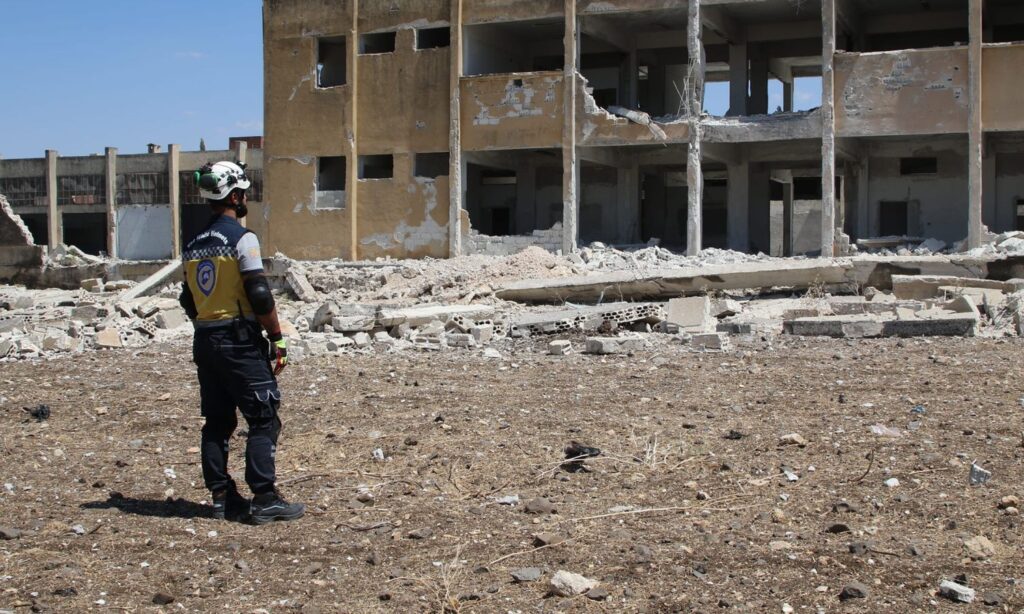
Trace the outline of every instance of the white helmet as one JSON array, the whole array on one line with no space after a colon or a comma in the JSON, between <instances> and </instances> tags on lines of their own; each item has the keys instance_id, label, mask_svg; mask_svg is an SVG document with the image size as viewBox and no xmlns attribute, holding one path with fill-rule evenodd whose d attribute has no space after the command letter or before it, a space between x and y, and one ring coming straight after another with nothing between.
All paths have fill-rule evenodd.
<instances>
[{"instance_id":1,"label":"white helmet","mask_svg":"<svg viewBox=\"0 0 1024 614\"><path fill-rule=\"evenodd\" d=\"M195 173L195 179L202 197L211 200L221 200L225 198L235 189L247 190L251 184L250 180L245 174L245 165L227 161L221 161L213 164L206 164Z\"/></svg>"}]
</instances>

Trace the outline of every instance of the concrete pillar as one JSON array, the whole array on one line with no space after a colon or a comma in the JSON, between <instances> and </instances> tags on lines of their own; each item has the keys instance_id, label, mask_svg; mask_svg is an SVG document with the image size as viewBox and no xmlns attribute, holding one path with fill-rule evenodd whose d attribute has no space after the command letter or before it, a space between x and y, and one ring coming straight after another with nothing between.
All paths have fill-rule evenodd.
<instances>
[{"instance_id":1,"label":"concrete pillar","mask_svg":"<svg viewBox=\"0 0 1024 614\"><path fill-rule=\"evenodd\" d=\"M177 258L181 256L182 241L181 236L181 206L179 174L180 170L180 144L168 144L168 178L169 198L171 210L172 248L172 257ZM239 161L244 163L245 147L246 143L241 142L240 149Z\"/></svg>"},{"instance_id":2,"label":"concrete pillar","mask_svg":"<svg viewBox=\"0 0 1024 614\"><path fill-rule=\"evenodd\" d=\"M750 249L749 232L749 162L741 162L737 164L731 164L727 166L727 247L732 250L746 252Z\"/></svg>"},{"instance_id":3,"label":"concrete pillar","mask_svg":"<svg viewBox=\"0 0 1024 614\"><path fill-rule=\"evenodd\" d=\"M639 185L640 177L639 165L633 164L627 167L620 167L617 173L618 177L617 194L619 217L617 241L625 244L636 243L640 242L640 189Z\"/></svg>"},{"instance_id":4,"label":"concrete pillar","mask_svg":"<svg viewBox=\"0 0 1024 614\"><path fill-rule=\"evenodd\" d=\"M794 189L791 174L788 181L782 184L783 192L783 230L782 251L784 256L791 256L795 255L795 242L794 237L795 219L793 201Z\"/></svg>"},{"instance_id":5,"label":"concrete pillar","mask_svg":"<svg viewBox=\"0 0 1024 614\"><path fill-rule=\"evenodd\" d=\"M768 113L768 95L769 67L768 60L764 58L759 57L750 61L750 97L747 112L752 115Z\"/></svg>"},{"instance_id":6,"label":"concrete pillar","mask_svg":"<svg viewBox=\"0 0 1024 614\"><path fill-rule=\"evenodd\" d=\"M465 163L461 143L461 104L460 81L464 71L463 64L463 42L462 9L463 0L451 0L451 48L450 85L450 131L449 210L449 257L459 257L462 253L462 220L461 213L464 208Z\"/></svg>"},{"instance_id":7,"label":"concrete pillar","mask_svg":"<svg viewBox=\"0 0 1024 614\"><path fill-rule=\"evenodd\" d=\"M63 242L62 229L62 219L58 207L58 187L57 172L58 152L54 150L46 150L46 170L45 174L47 195L47 212L48 246L51 251Z\"/></svg>"},{"instance_id":8,"label":"concrete pillar","mask_svg":"<svg viewBox=\"0 0 1024 614\"><path fill-rule=\"evenodd\" d=\"M521 156L516 170L516 189L517 193L515 219L513 226L514 234L526 234L537 228L536 203L536 167L532 159L527 156Z\"/></svg>"},{"instance_id":9,"label":"concrete pillar","mask_svg":"<svg viewBox=\"0 0 1024 614\"><path fill-rule=\"evenodd\" d=\"M771 254L771 219L770 215L771 197L770 172L761 165L750 164L748 168L748 199L747 208L749 248L752 253L760 253Z\"/></svg>"},{"instance_id":10,"label":"concrete pillar","mask_svg":"<svg viewBox=\"0 0 1024 614\"><path fill-rule=\"evenodd\" d=\"M117 258L117 223L116 206L117 182L116 164L118 149L113 147L106 147L105 152L105 200L107 223L107 253L112 258Z\"/></svg>"},{"instance_id":11,"label":"concrete pillar","mask_svg":"<svg viewBox=\"0 0 1024 614\"><path fill-rule=\"evenodd\" d=\"M351 0L351 24L346 40L346 51L348 94L346 103L349 115L350 127L346 152L347 171L346 180L346 206L348 210L349 234L349 248L347 256L352 262L359 259L358 207L358 189L359 185L358 174L358 120L359 46L358 24L359 18L359 0Z\"/></svg>"},{"instance_id":12,"label":"concrete pillar","mask_svg":"<svg viewBox=\"0 0 1024 614\"><path fill-rule=\"evenodd\" d=\"M729 116L741 116L747 114L747 108L749 81L748 56L748 49L746 43L730 44L729 49L730 83L730 103Z\"/></svg>"},{"instance_id":13,"label":"concrete pillar","mask_svg":"<svg viewBox=\"0 0 1024 614\"><path fill-rule=\"evenodd\" d=\"M579 41L576 11L576 0L565 0L564 5L565 24L564 47L564 118L562 148L563 174L563 234L562 249L564 254L573 253L578 247L578 200L580 179L576 146L576 111L577 73Z\"/></svg>"},{"instance_id":14,"label":"concrete pillar","mask_svg":"<svg viewBox=\"0 0 1024 614\"><path fill-rule=\"evenodd\" d=\"M857 171L857 213L856 238L868 238L872 236L873 232L871 224L871 203L869 187L870 171L870 157L865 153L858 166Z\"/></svg>"},{"instance_id":15,"label":"concrete pillar","mask_svg":"<svg viewBox=\"0 0 1024 614\"><path fill-rule=\"evenodd\" d=\"M836 217L835 213L836 203L835 177L836 173L835 146L834 81L833 65L836 48L836 0L822 0L823 41L822 60L822 102L821 109L823 134L822 141L822 182L821 257L831 257L835 256Z\"/></svg>"},{"instance_id":16,"label":"concrete pillar","mask_svg":"<svg viewBox=\"0 0 1024 614\"><path fill-rule=\"evenodd\" d=\"M793 80L788 82L784 81L782 82L783 92L783 110L786 112L792 112L794 108L793 104L794 86Z\"/></svg>"},{"instance_id":17,"label":"concrete pillar","mask_svg":"<svg viewBox=\"0 0 1024 614\"><path fill-rule=\"evenodd\" d=\"M982 43L983 37L982 24L983 0L970 0L969 19L970 42L969 47L969 70L968 74L969 88L969 148L968 153L969 175L968 222L968 248L979 247L985 230L982 221L983 205L983 137L982 114Z\"/></svg>"},{"instance_id":18,"label":"concrete pillar","mask_svg":"<svg viewBox=\"0 0 1024 614\"><path fill-rule=\"evenodd\" d=\"M688 11L687 45L690 64L691 88L687 93L689 112L689 132L687 166L687 185L688 191L687 214L687 254L693 256L699 254L702 249L702 220L703 186L701 136L701 112L703 108L703 94L705 71L702 37L702 25L699 0L690 0Z\"/></svg>"}]
</instances>

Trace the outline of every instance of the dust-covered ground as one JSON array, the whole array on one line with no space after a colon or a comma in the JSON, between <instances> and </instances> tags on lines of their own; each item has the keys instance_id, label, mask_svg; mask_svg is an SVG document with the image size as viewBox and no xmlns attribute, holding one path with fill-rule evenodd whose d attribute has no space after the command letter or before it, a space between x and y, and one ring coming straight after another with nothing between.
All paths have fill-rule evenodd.
<instances>
[{"instance_id":1,"label":"dust-covered ground","mask_svg":"<svg viewBox=\"0 0 1024 614\"><path fill-rule=\"evenodd\" d=\"M508 612L928 611L1017 612L1024 608L1021 518L998 508L1001 498L1024 495L1021 341L992 339L841 341L776 338L742 341L727 353L702 353L666 344L632 356L546 356L540 340L505 347L500 361L469 351L316 358L291 366L282 377L284 430L277 456L281 489L311 508L303 520L260 527L210 520L198 462L198 391L186 344L158 345L134 352L93 352L51 361L6 363L0 371L0 524L7 539L0 541L0 610L68 611L395 612L443 611ZM549 580L560 569L599 581L607 599L548 597ZM575 473L561 466L564 447L573 439L604 451ZM940 581L961 576L978 594L971 606L937 597ZM840 590L857 581L867 588L867 598L839 602ZM993 474L984 486L967 485L973 460ZM232 465L241 483L243 435L233 440ZM510 572L539 567L538 581L515 583ZM50 419L37 422L22 408L49 404ZM780 438L796 432L807 445L780 445ZM874 435L874 424L899 431ZM518 494L518 506L496 500ZM174 602L154 606L157 594Z\"/></svg>"}]
</instances>

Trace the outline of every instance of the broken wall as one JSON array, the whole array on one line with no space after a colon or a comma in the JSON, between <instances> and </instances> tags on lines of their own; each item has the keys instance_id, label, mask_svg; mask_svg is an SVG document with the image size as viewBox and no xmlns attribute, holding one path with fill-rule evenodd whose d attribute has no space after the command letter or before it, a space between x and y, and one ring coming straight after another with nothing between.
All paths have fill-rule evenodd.
<instances>
[{"instance_id":1,"label":"broken wall","mask_svg":"<svg viewBox=\"0 0 1024 614\"><path fill-rule=\"evenodd\" d=\"M967 132L968 110L968 53L966 48L935 48L873 53L839 53L835 54L836 120L836 135L842 137L912 135Z\"/></svg>"},{"instance_id":2,"label":"broken wall","mask_svg":"<svg viewBox=\"0 0 1024 614\"><path fill-rule=\"evenodd\" d=\"M540 247L551 252L561 251L563 230L561 223L557 223L548 230L536 230L527 235L494 236L482 235L471 229L463 237L464 248L466 255L484 255L507 256L515 254L522 250L532 246Z\"/></svg>"},{"instance_id":3,"label":"broken wall","mask_svg":"<svg viewBox=\"0 0 1024 614\"><path fill-rule=\"evenodd\" d=\"M42 267L45 248L34 244L31 233L19 216L15 213L4 196L0 193L0 280L9 281L16 279L23 274L25 269L37 269Z\"/></svg>"},{"instance_id":4,"label":"broken wall","mask_svg":"<svg viewBox=\"0 0 1024 614\"><path fill-rule=\"evenodd\" d=\"M460 83L462 144L465 151L476 151L496 149L561 148L564 112L564 99L563 76L561 72L550 71L507 75L489 75L463 78Z\"/></svg>"},{"instance_id":5,"label":"broken wall","mask_svg":"<svg viewBox=\"0 0 1024 614\"><path fill-rule=\"evenodd\" d=\"M408 154L395 155L394 175L392 179L376 179L360 180L357 186L359 203L357 224L360 232L359 253L361 258L371 259L385 256L417 258L428 257L443 258L448 256L448 225L450 194L448 177L426 178L413 176L413 156Z\"/></svg>"},{"instance_id":6,"label":"broken wall","mask_svg":"<svg viewBox=\"0 0 1024 614\"><path fill-rule=\"evenodd\" d=\"M1024 44L985 45L982 54L982 104L983 126L985 131L1024 131L1024 115L1021 110L1020 72L1024 62Z\"/></svg>"}]
</instances>

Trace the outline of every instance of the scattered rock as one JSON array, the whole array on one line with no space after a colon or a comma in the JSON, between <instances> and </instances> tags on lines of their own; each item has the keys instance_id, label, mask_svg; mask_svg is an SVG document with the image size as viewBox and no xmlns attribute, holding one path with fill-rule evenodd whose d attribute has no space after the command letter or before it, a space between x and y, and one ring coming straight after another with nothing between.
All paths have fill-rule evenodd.
<instances>
[{"instance_id":1,"label":"scattered rock","mask_svg":"<svg viewBox=\"0 0 1024 614\"><path fill-rule=\"evenodd\" d=\"M999 509L1004 510L1011 507L1016 508L1020 508L1020 501L1018 497L1012 495L1001 497L998 507Z\"/></svg>"},{"instance_id":2,"label":"scattered rock","mask_svg":"<svg viewBox=\"0 0 1024 614\"><path fill-rule=\"evenodd\" d=\"M980 597L983 604L987 606L996 607L1001 606L1004 600L1002 594L996 591L989 590L982 593Z\"/></svg>"},{"instance_id":3,"label":"scattered rock","mask_svg":"<svg viewBox=\"0 0 1024 614\"><path fill-rule=\"evenodd\" d=\"M545 498L536 498L526 503L524 510L526 513L533 514L551 514L556 513L556 506Z\"/></svg>"},{"instance_id":4,"label":"scattered rock","mask_svg":"<svg viewBox=\"0 0 1024 614\"><path fill-rule=\"evenodd\" d=\"M986 560L996 555L996 549L993 543L987 537L978 535L964 541L964 549L967 556L973 560Z\"/></svg>"},{"instance_id":5,"label":"scattered rock","mask_svg":"<svg viewBox=\"0 0 1024 614\"><path fill-rule=\"evenodd\" d=\"M605 588L601 587L595 587L597 588L590 589L585 595L588 599L596 601L603 601L609 599L609 592Z\"/></svg>"},{"instance_id":6,"label":"scattered rock","mask_svg":"<svg viewBox=\"0 0 1024 614\"><path fill-rule=\"evenodd\" d=\"M12 540L19 539L23 534L21 530L12 527L0 526L0 540Z\"/></svg>"},{"instance_id":7,"label":"scattered rock","mask_svg":"<svg viewBox=\"0 0 1024 614\"><path fill-rule=\"evenodd\" d=\"M176 599L171 595L163 592L159 592L154 595L152 599L152 603L158 605L167 605L173 603Z\"/></svg>"},{"instance_id":8,"label":"scattered rock","mask_svg":"<svg viewBox=\"0 0 1024 614\"><path fill-rule=\"evenodd\" d=\"M807 441L800 435L796 433L792 433L781 436L779 440L779 445L784 446L795 445L801 448L806 447Z\"/></svg>"},{"instance_id":9,"label":"scattered rock","mask_svg":"<svg viewBox=\"0 0 1024 614\"><path fill-rule=\"evenodd\" d=\"M551 591L555 596L570 597L583 594L597 587L599 583L595 580L587 578L581 575L559 569L550 580Z\"/></svg>"},{"instance_id":10,"label":"scattered rock","mask_svg":"<svg viewBox=\"0 0 1024 614\"><path fill-rule=\"evenodd\" d=\"M839 595L840 601L847 601L853 599L865 599L870 595L870 591L866 585L862 583L854 581L844 586Z\"/></svg>"},{"instance_id":11,"label":"scattered rock","mask_svg":"<svg viewBox=\"0 0 1024 614\"><path fill-rule=\"evenodd\" d=\"M969 476L969 481L970 485L975 486L983 484L989 481L992 476L991 472L983 468L974 461L971 466Z\"/></svg>"},{"instance_id":12,"label":"scattered rock","mask_svg":"<svg viewBox=\"0 0 1024 614\"><path fill-rule=\"evenodd\" d=\"M944 580L940 583L939 592L941 596L956 602L967 603L972 603L975 598L975 590L952 581Z\"/></svg>"},{"instance_id":13,"label":"scattered rock","mask_svg":"<svg viewBox=\"0 0 1024 614\"><path fill-rule=\"evenodd\" d=\"M884 481L884 485L889 488L895 488L900 486L900 481L896 478L890 478Z\"/></svg>"},{"instance_id":14,"label":"scattered rock","mask_svg":"<svg viewBox=\"0 0 1024 614\"><path fill-rule=\"evenodd\" d=\"M525 583L538 581L542 575L542 569L535 567L528 567L515 570L511 572L513 580L518 583Z\"/></svg>"},{"instance_id":15,"label":"scattered rock","mask_svg":"<svg viewBox=\"0 0 1024 614\"><path fill-rule=\"evenodd\" d=\"M565 537L554 533L546 532L542 532L534 535L533 545L536 547L549 546L556 545L565 541Z\"/></svg>"},{"instance_id":16,"label":"scattered rock","mask_svg":"<svg viewBox=\"0 0 1024 614\"><path fill-rule=\"evenodd\" d=\"M422 528L409 531L406 535L406 537L416 540L421 540L430 538L433 534L432 528L427 527Z\"/></svg>"}]
</instances>

